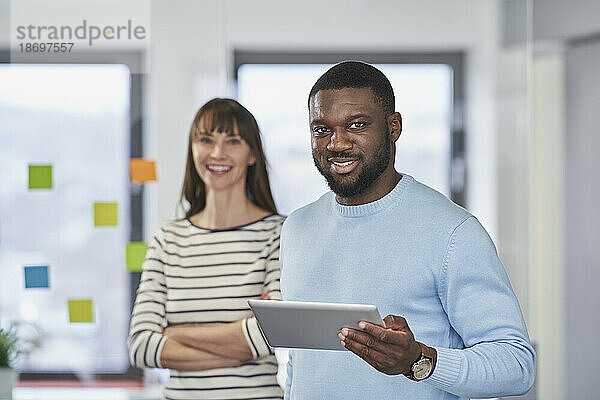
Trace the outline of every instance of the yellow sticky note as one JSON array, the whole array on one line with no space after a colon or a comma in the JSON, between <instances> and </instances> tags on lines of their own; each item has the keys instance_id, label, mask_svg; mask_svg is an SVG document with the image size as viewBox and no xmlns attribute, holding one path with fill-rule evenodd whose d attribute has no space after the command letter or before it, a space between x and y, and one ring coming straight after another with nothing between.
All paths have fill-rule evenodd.
<instances>
[{"instance_id":1,"label":"yellow sticky note","mask_svg":"<svg viewBox=\"0 0 600 400\"><path fill-rule=\"evenodd\" d=\"M118 204L114 203L106 202L107 203L99 202L95 202L94 205L94 226L117 226L117 216Z\"/></svg>"},{"instance_id":2,"label":"yellow sticky note","mask_svg":"<svg viewBox=\"0 0 600 400\"><path fill-rule=\"evenodd\" d=\"M141 158L130 159L130 173L131 181L137 183L142 183L150 181L156 181L156 165L155 161L146 160Z\"/></svg>"},{"instance_id":3,"label":"yellow sticky note","mask_svg":"<svg viewBox=\"0 0 600 400\"><path fill-rule=\"evenodd\" d=\"M135 272L142 272L142 265L145 258L148 247L147 243L141 242L131 242L126 245L126 267L128 271Z\"/></svg>"},{"instance_id":4,"label":"yellow sticky note","mask_svg":"<svg viewBox=\"0 0 600 400\"><path fill-rule=\"evenodd\" d=\"M76 322L94 322L93 311L93 301L90 299L79 299L77 300L68 300L69 320L71 323Z\"/></svg>"},{"instance_id":5,"label":"yellow sticky note","mask_svg":"<svg viewBox=\"0 0 600 400\"><path fill-rule=\"evenodd\" d=\"M52 165L29 165L29 189L52 189Z\"/></svg>"}]
</instances>

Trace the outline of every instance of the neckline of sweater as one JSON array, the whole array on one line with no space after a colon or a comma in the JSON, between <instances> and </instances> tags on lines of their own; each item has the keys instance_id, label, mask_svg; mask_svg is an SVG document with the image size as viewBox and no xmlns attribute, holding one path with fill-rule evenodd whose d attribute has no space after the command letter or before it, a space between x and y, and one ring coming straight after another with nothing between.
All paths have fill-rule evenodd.
<instances>
[{"instance_id":1,"label":"neckline of sweater","mask_svg":"<svg viewBox=\"0 0 600 400\"><path fill-rule=\"evenodd\" d=\"M347 206L339 204L336 200L335 195L331 192L331 197L334 209L341 215L345 217L361 217L377 213L385 209L389 206L397 202L402 196L407 186L414 180L410 175L402 174L402 177L393 189L387 194L381 198L372 202L358 205Z\"/></svg>"}]
</instances>

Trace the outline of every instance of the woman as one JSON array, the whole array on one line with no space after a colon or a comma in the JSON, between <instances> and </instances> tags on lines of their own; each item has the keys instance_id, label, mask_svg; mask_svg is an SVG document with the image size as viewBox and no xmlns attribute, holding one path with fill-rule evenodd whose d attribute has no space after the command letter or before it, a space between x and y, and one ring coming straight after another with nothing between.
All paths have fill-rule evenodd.
<instances>
[{"instance_id":1,"label":"woman","mask_svg":"<svg viewBox=\"0 0 600 400\"><path fill-rule=\"evenodd\" d=\"M247 304L247 300L253 298L280 299L279 282L279 235L284 218L278 214L271 194L259 130L253 115L237 102L229 99L213 99L200 108L195 117L190 131L186 169L181 198L190 204L185 219L169 223L160 229L149 246L133 311L128 343L131 363L139 367L171 368L171 376L164 393L167 399L282 399L282 392L277 383L277 363L272 349L267 345Z\"/></svg>"}]
</instances>

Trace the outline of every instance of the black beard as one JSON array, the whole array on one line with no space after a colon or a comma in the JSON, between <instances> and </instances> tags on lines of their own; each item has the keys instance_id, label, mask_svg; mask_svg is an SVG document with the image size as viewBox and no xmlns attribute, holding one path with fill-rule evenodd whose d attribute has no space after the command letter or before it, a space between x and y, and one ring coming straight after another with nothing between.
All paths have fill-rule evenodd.
<instances>
[{"instance_id":1,"label":"black beard","mask_svg":"<svg viewBox=\"0 0 600 400\"><path fill-rule=\"evenodd\" d=\"M389 164L391 155L391 144L387 136L376 150L373 158L373 162L364 165L357 178L352 182L344 182L343 179L339 180L330 172L329 163L327 159L331 157L349 157L350 153L327 152L323 158L324 164L319 163L313 151L313 161L315 166L321 174L326 180L329 187L336 195L342 198L351 198L361 194L367 190L381 175L385 170ZM358 157L359 162L365 161L363 157Z\"/></svg>"}]
</instances>

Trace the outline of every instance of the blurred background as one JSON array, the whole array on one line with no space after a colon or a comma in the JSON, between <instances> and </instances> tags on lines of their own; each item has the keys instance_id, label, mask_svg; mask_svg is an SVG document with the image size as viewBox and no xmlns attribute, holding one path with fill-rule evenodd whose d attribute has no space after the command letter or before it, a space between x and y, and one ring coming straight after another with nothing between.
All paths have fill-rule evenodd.
<instances>
[{"instance_id":1,"label":"blurred background","mask_svg":"<svg viewBox=\"0 0 600 400\"><path fill-rule=\"evenodd\" d=\"M161 399L158 387L166 372L157 370L141 371L128 366L126 342L131 306L139 280L132 244L148 242L163 223L183 215L178 207L190 124L197 109L212 97L235 97L255 115L262 130L275 200L282 215L317 198L328 189L312 164L307 117L307 95L314 81L333 64L350 58L375 64L388 76L395 90L397 110L403 115L404 131L397 144L396 168L439 190L478 217L493 238L520 302L538 357L536 385L525 399L597 399L594 371L600 348L595 342L600 325L600 242L597 235L600 159L600 2L589 0L384 0L372 3L366 0L281 2L273 0L167 0L0 1L0 327L14 327L25 346L15 365L21 376L14 393L14 399ZM156 179L132 181L129 161L134 157L156 162ZM121 38L94 38L92 27L125 26ZM71 39L48 38L52 27L80 28L80 35ZM70 48L41 47L43 36L53 43L73 43Z\"/></svg>"}]
</instances>

